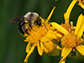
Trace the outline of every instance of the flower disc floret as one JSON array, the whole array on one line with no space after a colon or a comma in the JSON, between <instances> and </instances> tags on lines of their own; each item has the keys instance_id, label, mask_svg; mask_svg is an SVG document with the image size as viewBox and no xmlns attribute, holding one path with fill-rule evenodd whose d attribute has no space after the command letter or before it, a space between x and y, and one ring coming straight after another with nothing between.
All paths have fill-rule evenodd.
<instances>
[{"instance_id":1,"label":"flower disc floret","mask_svg":"<svg viewBox=\"0 0 84 63\"><path fill-rule=\"evenodd\" d=\"M70 34L68 34L64 36L61 40L61 45L64 46L68 48L73 48L81 44L82 43L82 39L80 38L79 38L72 33Z\"/></svg>"}]
</instances>

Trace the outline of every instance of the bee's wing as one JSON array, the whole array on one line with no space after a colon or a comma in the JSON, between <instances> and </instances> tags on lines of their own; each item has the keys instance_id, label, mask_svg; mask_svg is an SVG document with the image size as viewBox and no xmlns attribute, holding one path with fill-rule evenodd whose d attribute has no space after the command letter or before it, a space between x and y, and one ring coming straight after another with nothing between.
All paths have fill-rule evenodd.
<instances>
[{"instance_id":1,"label":"bee's wing","mask_svg":"<svg viewBox=\"0 0 84 63\"><path fill-rule=\"evenodd\" d=\"M20 17L16 17L10 20L9 23L9 24L13 24L21 21L24 21L24 16L18 16Z\"/></svg>"}]
</instances>

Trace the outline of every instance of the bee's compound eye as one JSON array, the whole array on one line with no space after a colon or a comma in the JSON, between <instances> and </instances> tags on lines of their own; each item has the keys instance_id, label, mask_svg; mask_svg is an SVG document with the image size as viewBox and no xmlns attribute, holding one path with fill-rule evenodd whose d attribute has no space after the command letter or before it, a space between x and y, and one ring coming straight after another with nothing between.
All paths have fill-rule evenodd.
<instances>
[{"instance_id":1,"label":"bee's compound eye","mask_svg":"<svg viewBox=\"0 0 84 63\"><path fill-rule=\"evenodd\" d=\"M35 24L40 26L41 24L41 20L37 20L39 21L35 21Z\"/></svg>"},{"instance_id":2,"label":"bee's compound eye","mask_svg":"<svg viewBox=\"0 0 84 63\"><path fill-rule=\"evenodd\" d=\"M35 21L36 26L38 23L38 21Z\"/></svg>"},{"instance_id":3,"label":"bee's compound eye","mask_svg":"<svg viewBox=\"0 0 84 63\"><path fill-rule=\"evenodd\" d=\"M38 21L38 25L40 26L41 25L41 21Z\"/></svg>"}]
</instances>

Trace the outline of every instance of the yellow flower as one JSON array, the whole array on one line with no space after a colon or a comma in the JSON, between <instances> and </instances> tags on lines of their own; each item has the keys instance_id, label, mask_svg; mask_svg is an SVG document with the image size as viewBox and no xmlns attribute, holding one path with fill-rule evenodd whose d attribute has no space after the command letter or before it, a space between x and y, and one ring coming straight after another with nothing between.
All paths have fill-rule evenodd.
<instances>
[{"instance_id":1,"label":"yellow flower","mask_svg":"<svg viewBox=\"0 0 84 63\"><path fill-rule=\"evenodd\" d=\"M26 50L27 54L25 60L23 61L27 63L29 57L33 51L36 46L37 46L37 49L40 56L41 54L42 56L43 52L48 53L52 52L54 50L55 46L55 44L50 40L55 39L56 39L56 35L60 37L62 36L57 33L57 35L55 30L52 26L51 27L49 22L48 22L50 19L52 15L55 8L56 7L54 7L51 12L47 19L45 21L44 19L40 17L43 23L39 28L37 25L34 25L31 30L28 30L29 35L27 34L24 35L27 36L25 42L28 42L28 44L26 48Z\"/></svg>"},{"instance_id":2,"label":"yellow flower","mask_svg":"<svg viewBox=\"0 0 84 63\"><path fill-rule=\"evenodd\" d=\"M84 10L84 0L76 0L79 2L79 6L81 6Z\"/></svg>"},{"instance_id":3,"label":"yellow flower","mask_svg":"<svg viewBox=\"0 0 84 63\"><path fill-rule=\"evenodd\" d=\"M84 27L83 29L84 25L84 21L82 20L84 20L84 16L81 14L78 19L76 27L73 27L73 23L72 21L70 26L69 21L69 19L71 11L76 3L77 1L78 0L73 0L69 6L66 12L67 13L64 13L65 24L62 24L60 25L56 23L51 23L52 26L57 29L58 33L62 35L61 42L62 48L61 48L58 46L57 48L61 50L62 50L61 53L61 59L59 63L65 63L65 60L68 55L71 51L75 51L76 48L80 53L84 55L84 50L83 52L84 46L84 45L81 45L81 44L83 41L84 40L80 37L83 35ZM75 30L74 31L74 29L75 29Z\"/></svg>"},{"instance_id":4,"label":"yellow flower","mask_svg":"<svg viewBox=\"0 0 84 63\"><path fill-rule=\"evenodd\" d=\"M59 33L64 37L61 38L61 42L62 48L59 47L59 49L63 50L61 52L61 59L59 63L65 63L65 60L68 55L73 49L74 52L76 48L80 53L84 55L84 51L83 50L84 46L82 45L81 44L83 40L81 37L83 35L84 27L83 29L84 25L84 21L83 23L84 17L82 14L81 14L78 19L76 27L73 27L73 23L72 21L70 26L69 21L70 14L73 8L77 1L78 0L73 0L69 6L66 12L67 13L64 13L65 24L61 24L61 27L59 24L55 23L51 23L52 26L58 30L58 34ZM75 29L75 30L74 31L74 29ZM57 46L57 48L58 48L58 47Z\"/></svg>"},{"instance_id":5,"label":"yellow flower","mask_svg":"<svg viewBox=\"0 0 84 63\"><path fill-rule=\"evenodd\" d=\"M65 60L67 56L68 56L71 51L75 51L76 48L83 56L84 54L84 45L80 44L83 42L83 39L81 38L83 34L84 28L84 16L81 14L78 18L76 26L74 31L73 24L71 21L71 25L70 27L69 22L66 21L65 24L60 25L56 23L55 24L54 22L50 24L55 28L60 32L61 32L61 33L63 37L61 39L61 43L62 47L61 51L62 49L61 54L61 59L59 63L65 63Z\"/></svg>"}]
</instances>

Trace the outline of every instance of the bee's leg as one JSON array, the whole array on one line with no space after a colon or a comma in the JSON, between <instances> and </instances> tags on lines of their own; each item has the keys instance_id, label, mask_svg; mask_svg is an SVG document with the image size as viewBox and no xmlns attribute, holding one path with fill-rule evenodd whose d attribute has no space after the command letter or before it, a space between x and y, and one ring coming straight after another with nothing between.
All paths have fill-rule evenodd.
<instances>
[{"instance_id":1,"label":"bee's leg","mask_svg":"<svg viewBox=\"0 0 84 63\"><path fill-rule=\"evenodd\" d=\"M31 23L30 25L29 23L29 27L32 29Z\"/></svg>"},{"instance_id":2,"label":"bee's leg","mask_svg":"<svg viewBox=\"0 0 84 63\"><path fill-rule=\"evenodd\" d=\"M27 30L26 28L26 32L29 36L30 35Z\"/></svg>"}]
</instances>

